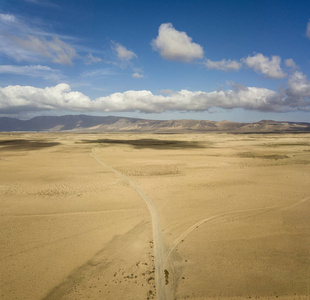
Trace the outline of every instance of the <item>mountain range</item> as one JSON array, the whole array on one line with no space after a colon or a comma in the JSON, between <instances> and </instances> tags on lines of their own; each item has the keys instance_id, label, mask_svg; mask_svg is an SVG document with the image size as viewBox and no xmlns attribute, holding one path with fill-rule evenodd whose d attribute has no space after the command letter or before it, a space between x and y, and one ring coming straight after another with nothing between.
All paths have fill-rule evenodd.
<instances>
[{"instance_id":1,"label":"mountain range","mask_svg":"<svg viewBox=\"0 0 310 300\"><path fill-rule=\"evenodd\" d=\"M0 131L6 132L11 131L62 131L85 132L148 132L167 133L190 132L224 132L247 133L282 132L310 132L310 123L302 122L291 122L264 120L252 123L247 123L224 121L188 120L156 120L109 116L70 115L63 116L41 116L35 117L29 120L21 120L16 118L4 117L0 117Z\"/></svg>"}]
</instances>

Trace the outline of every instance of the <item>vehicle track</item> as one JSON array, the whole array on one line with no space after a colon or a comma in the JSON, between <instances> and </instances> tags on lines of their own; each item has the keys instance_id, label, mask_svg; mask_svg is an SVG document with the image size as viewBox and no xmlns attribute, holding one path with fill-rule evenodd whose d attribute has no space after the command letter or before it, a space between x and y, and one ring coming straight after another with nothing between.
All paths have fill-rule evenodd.
<instances>
[{"instance_id":1,"label":"vehicle track","mask_svg":"<svg viewBox=\"0 0 310 300\"><path fill-rule=\"evenodd\" d=\"M166 253L164 259L164 263L165 263L171 253L177 246L179 244L183 241L186 236L187 236L197 228L203 224L228 215L241 213L258 211L263 210L269 210L274 209L279 207L275 206L271 206L269 207L261 208L245 210L241 210L229 212L226 212L215 215L201 220L193 225L189 228L175 240ZM310 196L305 198L304 198L297 202L289 206L281 208L278 209L282 211L288 210L296 206L309 200L310 200Z\"/></svg>"},{"instance_id":2,"label":"vehicle track","mask_svg":"<svg viewBox=\"0 0 310 300\"><path fill-rule=\"evenodd\" d=\"M282 210L287 210L309 200L310 200L310 197L305 198L296 203L287 207L281 208L274 206L269 207L225 212L203 219L193 225L177 238L169 248L166 247L163 237L158 212L154 204L144 193L135 182L125 175L99 159L94 153L94 147L90 156L94 158L97 162L107 169L108 169L124 180L129 183L146 203L151 214L152 221L154 249L155 269L155 275L157 299L162 300L169 300L174 298L174 292L177 282L177 277L174 262L171 254L175 249L184 239L187 236L197 228L203 224L226 216L242 213L277 209ZM165 283L165 267L170 270L169 277L169 284Z\"/></svg>"},{"instance_id":3,"label":"vehicle track","mask_svg":"<svg viewBox=\"0 0 310 300\"><path fill-rule=\"evenodd\" d=\"M164 263L165 263L171 253L177 246L179 244L183 241L186 236L187 236L202 224L209 222L222 217L234 214L257 211L264 210L269 210L277 208L276 206L272 206L270 207L262 208L245 210L241 210L221 213L201 220L193 225L189 228L175 240L166 253L164 259Z\"/></svg>"},{"instance_id":4,"label":"vehicle track","mask_svg":"<svg viewBox=\"0 0 310 300\"><path fill-rule=\"evenodd\" d=\"M151 214L152 221L153 235L154 252L155 268L155 278L157 299L162 300L166 300L173 299L173 288L172 284L165 284L164 267L164 257L165 246L163 238L162 233L159 216L158 212L154 204L144 193L135 182L125 175L99 159L94 153L94 147L90 156L94 158L97 162L107 169L108 169L127 182L134 188L139 195L145 202ZM173 267L173 263L171 261L169 266ZM175 273L171 271L172 275ZM175 282L175 280L172 281Z\"/></svg>"},{"instance_id":5,"label":"vehicle track","mask_svg":"<svg viewBox=\"0 0 310 300\"><path fill-rule=\"evenodd\" d=\"M299 206L298 205L307 201L310 200L310 196L309 196L305 198L304 198L297 202L287 207L282 208L279 210L284 210L282 211L288 210L295 207L295 206Z\"/></svg>"}]
</instances>

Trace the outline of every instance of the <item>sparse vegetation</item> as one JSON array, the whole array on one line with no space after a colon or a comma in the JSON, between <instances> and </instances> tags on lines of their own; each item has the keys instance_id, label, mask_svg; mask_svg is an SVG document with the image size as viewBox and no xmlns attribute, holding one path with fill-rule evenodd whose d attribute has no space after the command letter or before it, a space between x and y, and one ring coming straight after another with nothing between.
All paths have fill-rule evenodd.
<instances>
[{"instance_id":1,"label":"sparse vegetation","mask_svg":"<svg viewBox=\"0 0 310 300\"><path fill-rule=\"evenodd\" d=\"M169 273L167 269L164 270L165 280L165 281L166 286L169 282Z\"/></svg>"},{"instance_id":2,"label":"sparse vegetation","mask_svg":"<svg viewBox=\"0 0 310 300\"><path fill-rule=\"evenodd\" d=\"M212 297L216 299L223 295L236 296L242 289L243 297L259 298L263 294L272 299L307 299L301 295L307 294L307 284L302 278L307 278L305 247L308 220L309 188L309 135L253 135L207 134L169 136L158 136L158 140L197 140L202 145L207 145L209 139L213 147L197 148L168 147L162 151L156 150L163 145L139 147L125 143L112 143L99 145L95 143L79 143L82 139L97 140L101 138L147 140L150 135L124 134L113 135L109 133L78 136L70 133L55 134L30 133L14 137L15 142L1 144L0 198L3 217L3 224L0 237L5 241L1 251L4 276L2 299L24 299L24 286L37 282L35 290L28 289L26 298L39 299L46 295L46 299L76 298L105 299L134 299L137 295L152 300L161 294L155 282L159 275L165 291L176 291L177 298ZM153 200L162 221L163 251L171 250L160 275L155 272L155 265L160 254L153 241L151 217L139 195L128 182L114 174L104 164L112 167L136 184L145 195ZM58 141L59 145L44 147L33 147L26 142L19 148L15 146L16 140L28 138L32 141ZM45 288L52 282L61 282L50 291ZM61 249L59 256L52 255L56 249ZM277 146L264 146L264 143L277 143ZM102 161L103 165L97 163L92 154ZM206 283L212 285L212 293L206 287Z\"/></svg>"},{"instance_id":3,"label":"sparse vegetation","mask_svg":"<svg viewBox=\"0 0 310 300\"><path fill-rule=\"evenodd\" d=\"M148 284L149 283L154 280L154 277L149 277L147 280Z\"/></svg>"},{"instance_id":4,"label":"sparse vegetation","mask_svg":"<svg viewBox=\"0 0 310 300\"><path fill-rule=\"evenodd\" d=\"M272 154L265 154L249 152L244 152L237 155L238 156L242 158L252 158L269 159L273 160L284 159L288 158L290 157L286 155Z\"/></svg>"}]
</instances>

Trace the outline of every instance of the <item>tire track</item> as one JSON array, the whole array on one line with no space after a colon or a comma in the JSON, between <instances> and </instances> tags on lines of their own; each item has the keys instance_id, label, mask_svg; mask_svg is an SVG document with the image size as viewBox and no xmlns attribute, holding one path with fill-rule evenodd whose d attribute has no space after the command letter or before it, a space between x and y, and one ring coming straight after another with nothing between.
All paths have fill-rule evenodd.
<instances>
[{"instance_id":1,"label":"tire track","mask_svg":"<svg viewBox=\"0 0 310 300\"><path fill-rule=\"evenodd\" d=\"M310 196L305 198L304 198L296 203L293 204L287 207L286 207L279 209L283 211L288 210L296 206L298 206L298 205L307 201L310 200Z\"/></svg>"},{"instance_id":2,"label":"tire track","mask_svg":"<svg viewBox=\"0 0 310 300\"><path fill-rule=\"evenodd\" d=\"M171 253L182 241L187 236L196 229L203 224L225 216L241 213L247 212L251 212L265 210L271 210L277 208L276 206L272 206L268 207L255 209L241 210L229 212L226 212L215 215L201 220L193 225L189 228L175 240L166 253L164 259L164 263L165 263Z\"/></svg>"},{"instance_id":3,"label":"tire track","mask_svg":"<svg viewBox=\"0 0 310 300\"><path fill-rule=\"evenodd\" d=\"M189 228L175 240L166 253L164 259L164 263L165 263L171 253L177 246L177 245L181 243L184 238L190 234L190 233L203 224L214 220L222 217L234 214L242 213L247 212L251 212L263 210L271 210L279 207L275 206L271 206L269 207L255 209L243 210L228 212L221 213L201 220L193 225ZM309 200L310 200L310 196L309 196L289 206L282 208L278 209L282 211L288 210L305 202Z\"/></svg>"}]
</instances>

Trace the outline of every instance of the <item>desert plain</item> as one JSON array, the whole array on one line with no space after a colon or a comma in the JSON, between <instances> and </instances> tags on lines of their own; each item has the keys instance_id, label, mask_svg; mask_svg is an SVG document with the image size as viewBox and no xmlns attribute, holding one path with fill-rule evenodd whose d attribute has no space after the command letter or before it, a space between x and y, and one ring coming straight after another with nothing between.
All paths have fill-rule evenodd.
<instances>
[{"instance_id":1,"label":"desert plain","mask_svg":"<svg viewBox=\"0 0 310 300\"><path fill-rule=\"evenodd\" d=\"M0 240L0 299L18 299L222 299L226 300L261 299L309 299L310 217L310 134L271 134L188 133L177 134L111 133L32 132L28 133L0 133Z\"/></svg>"}]
</instances>

